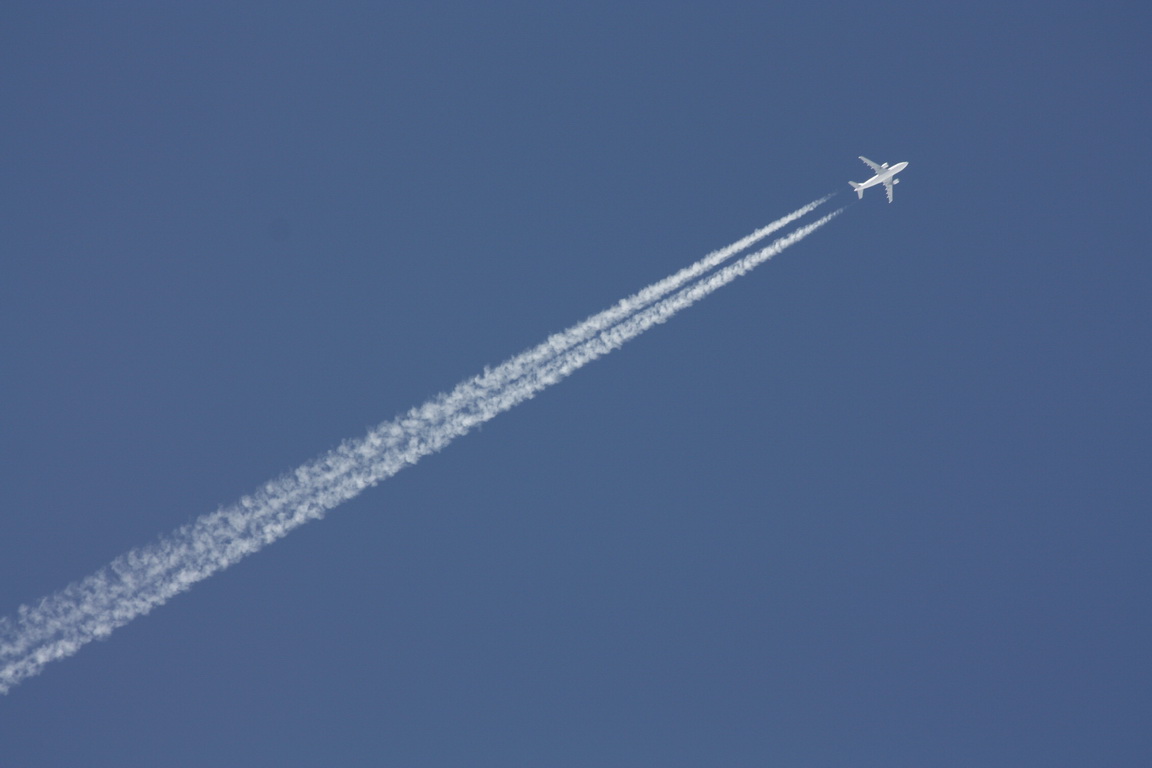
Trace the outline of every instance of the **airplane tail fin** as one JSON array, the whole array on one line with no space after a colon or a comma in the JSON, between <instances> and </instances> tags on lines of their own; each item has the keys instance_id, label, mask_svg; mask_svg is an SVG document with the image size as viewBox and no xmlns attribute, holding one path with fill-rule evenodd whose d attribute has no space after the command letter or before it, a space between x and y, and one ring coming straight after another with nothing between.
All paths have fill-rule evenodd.
<instances>
[{"instance_id":1,"label":"airplane tail fin","mask_svg":"<svg viewBox=\"0 0 1152 768\"><path fill-rule=\"evenodd\" d=\"M851 181L849 183L856 192L858 197L858 199L862 199L864 189L862 185Z\"/></svg>"}]
</instances>

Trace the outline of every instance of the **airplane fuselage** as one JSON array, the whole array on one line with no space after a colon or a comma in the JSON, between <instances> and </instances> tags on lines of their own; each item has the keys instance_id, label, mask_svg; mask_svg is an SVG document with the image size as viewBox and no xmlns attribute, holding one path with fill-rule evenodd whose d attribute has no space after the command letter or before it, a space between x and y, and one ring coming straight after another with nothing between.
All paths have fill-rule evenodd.
<instances>
[{"instance_id":1,"label":"airplane fuselage","mask_svg":"<svg viewBox=\"0 0 1152 768\"><path fill-rule=\"evenodd\" d=\"M881 184L891 179L898 173L908 166L908 162L904 161L889 167L885 164L881 166L882 170L871 178L859 184L860 188L867 188Z\"/></svg>"}]
</instances>

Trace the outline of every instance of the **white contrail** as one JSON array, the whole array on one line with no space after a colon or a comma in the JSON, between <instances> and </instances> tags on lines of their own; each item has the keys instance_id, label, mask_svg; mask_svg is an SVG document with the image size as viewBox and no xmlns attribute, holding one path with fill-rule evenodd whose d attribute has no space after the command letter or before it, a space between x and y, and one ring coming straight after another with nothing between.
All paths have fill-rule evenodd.
<instances>
[{"instance_id":1,"label":"white contrail","mask_svg":"<svg viewBox=\"0 0 1152 768\"><path fill-rule=\"evenodd\" d=\"M507 385L536 365L563 352L704 274L773 233L813 211L833 197L834 193L815 200L721 249L707 255L696 262L620 301L614 306L588 318L584 321L552 336L537 346L508 361L497 368L460 385L451 394L436 402L436 407L454 410L462 403L473 401L478 393Z\"/></svg>"},{"instance_id":2,"label":"white contrail","mask_svg":"<svg viewBox=\"0 0 1152 768\"><path fill-rule=\"evenodd\" d=\"M353 497L502 412L526 400L595 359L611 351L807 236L840 213L841 208L661 300L657 300L765 236L770 225L581 323L492 370L461 383L452 393L440 396L301 467L227 507L201 517L152 544L127 552L99 571L30 606L21 606L14 618L0 618L0 694L39 671L49 662L67 657L92 640L103 637L184 590ZM826 201L825 197L784 218L791 221Z\"/></svg>"}]
</instances>

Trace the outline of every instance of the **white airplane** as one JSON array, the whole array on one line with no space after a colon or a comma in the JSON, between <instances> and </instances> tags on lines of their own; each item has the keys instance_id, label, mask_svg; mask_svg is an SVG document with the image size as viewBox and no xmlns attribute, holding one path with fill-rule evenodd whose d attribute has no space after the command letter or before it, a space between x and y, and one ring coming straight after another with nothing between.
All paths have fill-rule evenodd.
<instances>
[{"instance_id":1,"label":"white airplane","mask_svg":"<svg viewBox=\"0 0 1152 768\"><path fill-rule=\"evenodd\" d=\"M889 167L888 163L878 164L860 155L861 160L871 168L875 173L873 177L861 183L848 182L856 192L859 198L863 198L863 190L882 183L885 187L889 204L893 199L893 186L900 181L894 176L908 166L908 162L901 162Z\"/></svg>"}]
</instances>

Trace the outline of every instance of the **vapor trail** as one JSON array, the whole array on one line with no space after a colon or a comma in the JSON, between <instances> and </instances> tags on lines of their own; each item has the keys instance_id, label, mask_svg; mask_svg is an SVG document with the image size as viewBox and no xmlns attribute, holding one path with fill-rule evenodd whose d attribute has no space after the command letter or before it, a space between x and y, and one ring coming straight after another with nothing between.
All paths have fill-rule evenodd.
<instances>
[{"instance_id":1,"label":"vapor trail","mask_svg":"<svg viewBox=\"0 0 1152 768\"><path fill-rule=\"evenodd\" d=\"M768 234L767 230L787 225L783 219L649 287L492 370L461 383L454 390L373 429L363 438L352 440L266 485L230 506L205 515L149 545L128 552L100 570L33 605L19 607L16 616L0 619L0 694L40 671L48 663L71 655L88 642L103 637L207 577L231 565L381 481L560 380L591 361L610 352L814 232L840 213L842 208L773 242L768 246L668 296L672 292ZM790 221L812 210L828 198L822 198L784 218Z\"/></svg>"},{"instance_id":2,"label":"vapor trail","mask_svg":"<svg viewBox=\"0 0 1152 768\"><path fill-rule=\"evenodd\" d=\"M478 392L507 385L535 366L567 350L699 277L773 233L813 211L833 197L834 193L817 199L736 241L707 255L696 262L620 301L611 308L604 310L565 330L551 336L542 343L496 368L460 385L451 393L436 403L436 407L453 411L463 403L471 402Z\"/></svg>"}]
</instances>

